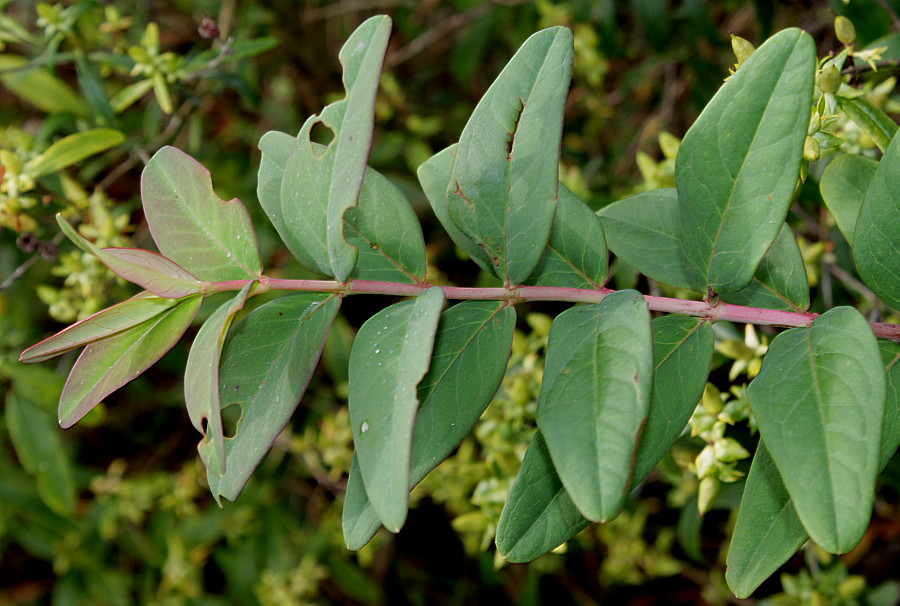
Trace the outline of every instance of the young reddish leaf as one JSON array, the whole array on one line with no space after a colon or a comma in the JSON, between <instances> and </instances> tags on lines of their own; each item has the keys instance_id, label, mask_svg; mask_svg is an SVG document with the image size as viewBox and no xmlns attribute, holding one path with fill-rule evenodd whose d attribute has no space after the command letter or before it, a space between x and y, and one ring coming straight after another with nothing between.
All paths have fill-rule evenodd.
<instances>
[{"instance_id":1,"label":"young reddish leaf","mask_svg":"<svg viewBox=\"0 0 900 606\"><path fill-rule=\"evenodd\" d=\"M28 348L21 354L19 360L25 363L42 362L92 342L112 336L144 322L175 306L177 302L171 299L164 299L144 291L127 300L100 311L87 318Z\"/></svg>"},{"instance_id":2,"label":"young reddish leaf","mask_svg":"<svg viewBox=\"0 0 900 606\"><path fill-rule=\"evenodd\" d=\"M209 171L190 156L172 147L164 147L153 156L142 173L141 190L145 216L155 242L161 253L201 280L208 281L238 280L259 277L262 271L256 235L247 211L238 199L223 201L214 192Z\"/></svg>"},{"instance_id":3,"label":"young reddish leaf","mask_svg":"<svg viewBox=\"0 0 900 606\"><path fill-rule=\"evenodd\" d=\"M199 330L191 347L185 369L185 381L184 385L186 406L192 423L197 430L204 435L198 446L198 451L208 471L217 475L223 475L226 467L226 457L219 399L219 360L226 333L235 314L242 309L255 282L250 282L231 300L221 305L204 323Z\"/></svg>"},{"instance_id":4,"label":"young reddish leaf","mask_svg":"<svg viewBox=\"0 0 900 606\"><path fill-rule=\"evenodd\" d=\"M65 235L84 251L95 256L112 271L124 279L140 286L160 297L174 299L200 293L209 285L199 281L185 269L162 255L140 249L114 248L100 249L84 238L58 213L57 221Z\"/></svg>"},{"instance_id":5,"label":"young reddish leaf","mask_svg":"<svg viewBox=\"0 0 900 606\"><path fill-rule=\"evenodd\" d=\"M333 295L317 294L304 294L284 297L263 305L249 313L232 327L223 346L219 372L219 401L223 409L233 404L240 406L241 414L234 437L225 439L226 466L224 474L206 473L210 489L218 501L220 496L235 500L254 470L285 426L299 403L317 365L324 341L340 306L341 299Z\"/></svg>"},{"instance_id":6,"label":"young reddish leaf","mask_svg":"<svg viewBox=\"0 0 900 606\"><path fill-rule=\"evenodd\" d=\"M180 301L174 306L141 323L108 337L90 343L78 358L69 375L60 398L59 409L59 420L62 427L68 428L90 411L93 407L111 393L138 376L163 356L180 338L192 320L202 300L200 296L192 296Z\"/></svg>"}]
</instances>

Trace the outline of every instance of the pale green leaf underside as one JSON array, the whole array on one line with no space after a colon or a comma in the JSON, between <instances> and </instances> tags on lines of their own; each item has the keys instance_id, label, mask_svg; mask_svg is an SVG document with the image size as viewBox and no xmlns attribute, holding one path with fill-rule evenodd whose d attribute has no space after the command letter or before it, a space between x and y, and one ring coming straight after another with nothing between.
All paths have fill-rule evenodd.
<instances>
[{"instance_id":1,"label":"pale green leaf underside","mask_svg":"<svg viewBox=\"0 0 900 606\"><path fill-rule=\"evenodd\" d=\"M680 205L680 228L684 258L691 272L704 277L706 285L717 293L734 292L743 288L751 281L761 260L781 229L796 186L809 117L816 57L812 37L798 29L792 28L778 33L761 45L721 88L683 138L676 161L676 180Z\"/></svg>"},{"instance_id":2,"label":"pale green leaf underside","mask_svg":"<svg viewBox=\"0 0 900 606\"><path fill-rule=\"evenodd\" d=\"M142 292L122 302L100 311L27 349L21 354L20 361L30 363L44 361L87 344L119 333L146 321L173 307L177 302L171 299L164 299L146 292Z\"/></svg>"},{"instance_id":3,"label":"pale green leaf underside","mask_svg":"<svg viewBox=\"0 0 900 606\"><path fill-rule=\"evenodd\" d=\"M573 58L572 35L567 28L555 27L536 32L523 44L478 103L460 138L447 192L448 214L459 230L486 252L502 281L516 284L524 282L540 260L549 238L557 203L558 166L563 112L568 89Z\"/></svg>"},{"instance_id":4,"label":"pale green leaf underside","mask_svg":"<svg viewBox=\"0 0 900 606\"><path fill-rule=\"evenodd\" d=\"M72 368L62 392L59 405L59 422L64 427L69 427L80 419L105 397L142 373L159 359L177 342L192 320L201 302L201 297L193 296L180 301L177 305L158 313L141 323L105 338L89 343Z\"/></svg>"},{"instance_id":5,"label":"pale green leaf underside","mask_svg":"<svg viewBox=\"0 0 900 606\"><path fill-rule=\"evenodd\" d=\"M593 521L606 521L613 518L621 507L631 476L633 457L640 431L649 410L653 377L653 351L650 317L646 302L638 292L625 290L610 294L599 304L573 308L559 315L552 324L538 409L537 420L563 484L582 514Z\"/></svg>"},{"instance_id":6,"label":"pale green leaf underside","mask_svg":"<svg viewBox=\"0 0 900 606\"><path fill-rule=\"evenodd\" d=\"M805 528L816 542L831 553L843 553L853 548L861 538L868 524L878 469L879 446L885 410L885 377L877 343L865 319L853 308L837 307L816 318L809 329L792 329L779 334L770 345L760 373L748 387L748 396L763 439L779 470Z\"/></svg>"},{"instance_id":7,"label":"pale green leaf underside","mask_svg":"<svg viewBox=\"0 0 900 606\"><path fill-rule=\"evenodd\" d=\"M850 154L839 156L830 162L823 173L820 183L820 191L825 203L846 240L852 245L857 218L870 184L877 170L878 162L869 158Z\"/></svg>"},{"instance_id":8,"label":"pale green leaf underside","mask_svg":"<svg viewBox=\"0 0 900 606\"><path fill-rule=\"evenodd\" d=\"M186 406L192 425L204 436L198 446L198 451L208 471L216 475L222 475L226 470L226 456L219 398L219 366L220 356L226 333L234 316L243 306L255 282L250 282L229 301L220 305L199 329L190 350L186 364L184 385Z\"/></svg>"},{"instance_id":9,"label":"pale green leaf underside","mask_svg":"<svg viewBox=\"0 0 900 606\"><path fill-rule=\"evenodd\" d=\"M158 254L140 249L114 248L100 249L81 236L61 215L57 214L57 221L66 236L84 251L96 257L112 271L124 279L138 285L160 297L174 299L200 293L205 286L186 270L172 261Z\"/></svg>"},{"instance_id":10,"label":"pale green leaf underside","mask_svg":"<svg viewBox=\"0 0 900 606\"><path fill-rule=\"evenodd\" d=\"M410 472L410 457L414 419L418 407L417 386L428 370L444 296L441 288L429 288L414 300L395 304L371 317L360 329L351 349L349 372L349 410L354 443L364 484L370 501L383 524L394 533L400 530L407 515Z\"/></svg>"},{"instance_id":11,"label":"pale green leaf underside","mask_svg":"<svg viewBox=\"0 0 900 606\"><path fill-rule=\"evenodd\" d=\"M317 365L324 341L340 306L340 298L318 293L282 297L259 307L237 322L230 330L223 346L219 370L219 401L222 409L237 404L242 411L234 437L225 439L226 470L221 476L208 472L207 477L211 493L217 498L236 499L254 470L288 422L303 395Z\"/></svg>"},{"instance_id":12,"label":"pale green leaf underside","mask_svg":"<svg viewBox=\"0 0 900 606\"><path fill-rule=\"evenodd\" d=\"M222 201L214 192L209 171L190 156L172 147L164 147L157 152L146 166L142 174L141 189L144 213L154 240L161 253L201 280L210 281L238 280L259 277L262 271L256 235L249 215L239 200Z\"/></svg>"},{"instance_id":13,"label":"pale green leaf underside","mask_svg":"<svg viewBox=\"0 0 900 606\"><path fill-rule=\"evenodd\" d=\"M862 280L887 304L900 312L900 192L897 177L900 172L900 136L895 135L890 145L885 152L871 181L857 218L853 243L854 258Z\"/></svg>"},{"instance_id":14,"label":"pale green leaf underside","mask_svg":"<svg viewBox=\"0 0 900 606\"><path fill-rule=\"evenodd\" d=\"M409 489L413 488L452 451L470 431L493 397L503 377L510 351L515 323L515 309L501 302L469 301L455 305L442 314L435 340L430 369L418 386L418 398L421 404L415 418L410 456ZM368 500L355 455L344 500L343 516L344 538L349 549L361 550L382 524Z\"/></svg>"}]
</instances>

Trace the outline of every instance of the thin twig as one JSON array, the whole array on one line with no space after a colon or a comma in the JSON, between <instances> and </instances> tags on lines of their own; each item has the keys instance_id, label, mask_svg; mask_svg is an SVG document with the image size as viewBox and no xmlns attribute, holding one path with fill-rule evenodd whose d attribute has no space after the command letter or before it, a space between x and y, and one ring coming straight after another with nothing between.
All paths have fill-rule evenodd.
<instances>
[{"instance_id":1,"label":"thin twig","mask_svg":"<svg viewBox=\"0 0 900 606\"><path fill-rule=\"evenodd\" d=\"M861 63L848 66L841 70L841 74L843 75L864 73L870 71L877 71L882 68L889 69L895 69L900 67L900 62L893 59L890 59L877 62L875 62L873 66L868 63Z\"/></svg>"},{"instance_id":2,"label":"thin twig","mask_svg":"<svg viewBox=\"0 0 900 606\"><path fill-rule=\"evenodd\" d=\"M17 267L15 269L0 285L0 291L7 289L17 280L21 277L42 258L41 253L36 251L31 257ZM58 245L61 241L64 235L60 230L51 240L51 242Z\"/></svg>"},{"instance_id":3,"label":"thin twig","mask_svg":"<svg viewBox=\"0 0 900 606\"><path fill-rule=\"evenodd\" d=\"M307 24L319 21L327 20L341 15L374 10L383 10L400 6L413 6L416 4L410 0L346 0L341 2L331 3L325 6L308 10L303 13L303 22Z\"/></svg>"}]
</instances>

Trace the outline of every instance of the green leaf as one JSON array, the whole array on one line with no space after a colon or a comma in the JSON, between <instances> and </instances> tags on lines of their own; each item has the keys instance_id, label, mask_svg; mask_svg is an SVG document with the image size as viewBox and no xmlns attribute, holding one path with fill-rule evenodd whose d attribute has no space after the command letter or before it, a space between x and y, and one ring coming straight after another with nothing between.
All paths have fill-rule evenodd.
<instances>
[{"instance_id":1,"label":"green leaf","mask_svg":"<svg viewBox=\"0 0 900 606\"><path fill-rule=\"evenodd\" d=\"M92 115L96 116L98 123L113 127L116 122L115 116L104 88L98 71L84 53L80 50L75 52L75 58L79 87L84 98L90 106Z\"/></svg>"},{"instance_id":2,"label":"green leaf","mask_svg":"<svg viewBox=\"0 0 900 606\"><path fill-rule=\"evenodd\" d=\"M872 139L882 152L886 150L895 136L898 128L897 124L882 110L872 104L862 97L849 98L838 95L836 98L841 110L854 122Z\"/></svg>"},{"instance_id":3,"label":"green leaf","mask_svg":"<svg viewBox=\"0 0 900 606\"><path fill-rule=\"evenodd\" d=\"M616 202L601 209L597 213L601 220L609 248L616 255L645 275L664 284L697 292L704 292L703 279L700 275L692 276L682 257L678 220L678 194L674 188L664 188L641 193Z\"/></svg>"},{"instance_id":4,"label":"green leaf","mask_svg":"<svg viewBox=\"0 0 900 606\"><path fill-rule=\"evenodd\" d=\"M812 37L798 29L792 28L778 33L760 46L721 88L686 134L676 160L676 181L680 206L680 229L684 258L690 272L704 276L707 286L717 293L735 292L745 287L752 279L760 262L781 229L797 183L811 105L816 56Z\"/></svg>"},{"instance_id":5,"label":"green leaf","mask_svg":"<svg viewBox=\"0 0 900 606\"><path fill-rule=\"evenodd\" d=\"M218 307L200 328L191 347L184 373L185 377L184 383L186 407L192 424L204 436L198 446L198 451L209 473L221 476L226 470L226 455L219 397L219 365L221 352L226 334L235 314L242 309L255 282L249 282L234 298Z\"/></svg>"},{"instance_id":6,"label":"green leaf","mask_svg":"<svg viewBox=\"0 0 900 606\"><path fill-rule=\"evenodd\" d=\"M569 29L557 27L543 30L531 36L516 53L477 105L460 138L447 192L449 216L458 228L488 255L499 278L510 284L519 284L528 278L540 260L548 241L557 205L558 167L563 114L570 78L573 58L572 35Z\"/></svg>"},{"instance_id":7,"label":"green leaf","mask_svg":"<svg viewBox=\"0 0 900 606\"><path fill-rule=\"evenodd\" d=\"M350 357L349 410L355 448L367 494L382 523L393 532L398 532L406 517L408 506L407 498L410 478L410 458L414 418L419 404L416 388L428 370L444 297L441 288L429 288L414 300L395 304L371 317L360 329L354 342Z\"/></svg>"},{"instance_id":8,"label":"green leaf","mask_svg":"<svg viewBox=\"0 0 900 606\"><path fill-rule=\"evenodd\" d=\"M805 312L809 306L809 287L807 275L799 247L789 226L785 223L774 242L766 253L756 272L752 281L744 288L737 292L721 294L721 299L727 303L752 307L757 307L798 312Z\"/></svg>"},{"instance_id":9,"label":"green leaf","mask_svg":"<svg viewBox=\"0 0 900 606\"><path fill-rule=\"evenodd\" d=\"M900 136L895 136L878 165L858 214L853 241L853 251L856 264L863 281L889 306L900 312L900 192L897 187L897 176L900 172Z\"/></svg>"},{"instance_id":10,"label":"green leaf","mask_svg":"<svg viewBox=\"0 0 900 606\"><path fill-rule=\"evenodd\" d=\"M814 540L829 552L844 553L857 545L867 526L873 499L885 405L885 376L876 340L864 318L853 308L839 306L816 318L808 329L792 329L779 334L770 346L759 374L748 388L748 397L763 439L779 470L804 526Z\"/></svg>"},{"instance_id":11,"label":"green leaf","mask_svg":"<svg viewBox=\"0 0 900 606\"><path fill-rule=\"evenodd\" d=\"M114 112L119 113L123 112L153 89L154 81L149 79L142 79L121 89L110 99L110 103Z\"/></svg>"},{"instance_id":12,"label":"green leaf","mask_svg":"<svg viewBox=\"0 0 900 606\"><path fill-rule=\"evenodd\" d=\"M193 296L179 301L177 305L155 314L147 320L107 337L89 343L72 368L60 398L59 409L59 422L62 427L69 428L108 395L141 374L163 356L180 338L192 320L202 300L200 296ZM148 312L149 304L128 308L126 315L122 308L107 317L120 326L123 319L127 321L133 310L139 314Z\"/></svg>"},{"instance_id":13,"label":"green leaf","mask_svg":"<svg viewBox=\"0 0 900 606\"><path fill-rule=\"evenodd\" d=\"M125 331L155 317L176 305L176 301L169 299L163 299L146 292L142 292L127 300L100 311L25 350L18 360L28 363L42 362L87 344Z\"/></svg>"},{"instance_id":14,"label":"green leaf","mask_svg":"<svg viewBox=\"0 0 900 606\"><path fill-rule=\"evenodd\" d=\"M161 253L201 280L210 281L238 280L259 277L262 271L256 235L247 211L237 198L224 202L214 192L209 171L190 156L172 147L163 147L151 159L144 169L141 181L141 191L145 217L155 242Z\"/></svg>"},{"instance_id":15,"label":"green leaf","mask_svg":"<svg viewBox=\"0 0 900 606\"><path fill-rule=\"evenodd\" d=\"M208 285L199 281L182 267L161 255L140 249L118 248L100 249L81 236L61 215L56 214L57 222L67 237L86 253L94 255L112 271L124 279L138 285L160 297L174 299L201 293Z\"/></svg>"},{"instance_id":16,"label":"green leaf","mask_svg":"<svg viewBox=\"0 0 900 606\"><path fill-rule=\"evenodd\" d=\"M711 325L702 319L675 315L668 315L654 319L652 323L654 362L653 390L648 416L640 436L636 452L631 487L635 487L643 481L682 433L703 393L714 351L714 335Z\"/></svg>"},{"instance_id":17,"label":"green leaf","mask_svg":"<svg viewBox=\"0 0 900 606\"><path fill-rule=\"evenodd\" d=\"M501 302L481 301L467 301L454 306L442 313L435 339L430 369L418 386L419 408L415 419L410 456L409 486L410 490L451 453L473 427L495 394L503 378L511 347L515 321L515 309ZM344 500L343 519L345 541L349 549L359 550L370 540L382 523L368 499L355 455Z\"/></svg>"},{"instance_id":18,"label":"green leaf","mask_svg":"<svg viewBox=\"0 0 900 606\"><path fill-rule=\"evenodd\" d=\"M301 399L317 365L325 339L340 306L340 298L318 293L283 297L261 306L236 323L229 332L223 347L219 369L219 402L222 409L233 404L240 406L241 414L234 437L225 439L225 472L220 476L208 470L207 477L212 495L218 500L220 496L235 500L257 466L288 422Z\"/></svg>"},{"instance_id":19,"label":"green leaf","mask_svg":"<svg viewBox=\"0 0 900 606\"><path fill-rule=\"evenodd\" d=\"M437 218L454 243L484 270L491 274L496 275L496 270L489 256L484 249L474 242L459 229L450 217L448 209L448 184L450 183L457 144L453 144L431 157L418 168L417 175L421 186Z\"/></svg>"},{"instance_id":20,"label":"green leaf","mask_svg":"<svg viewBox=\"0 0 900 606\"><path fill-rule=\"evenodd\" d=\"M426 251L419 220L403 193L385 177L372 169L367 169L359 196L358 206L348 209L345 215L345 238L348 243L359 250L358 260L351 277L356 279L410 283L418 283L424 281L426 269Z\"/></svg>"},{"instance_id":21,"label":"green leaf","mask_svg":"<svg viewBox=\"0 0 900 606\"><path fill-rule=\"evenodd\" d=\"M359 195L358 205L347 210L344 216L346 241L359 250L359 260L351 277L355 279L417 283L425 278L426 262L425 248L418 219L405 196L385 177L373 169L367 167ZM316 217L310 208L310 220L305 227L308 236L317 229L320 237L301 241L286 224L282 204L282 183L285 177L285 162L297 143L297 138L272 130L260 140L262 159L259 172L258 198L279 234L298 261L310 270L330 275L325 240L325 214ZM310 143L318 155L325 152L326 146Z\"/></svg>"},{"instance_id":22,"label":"green leaf","mask_svg":"<svg viewBox=\"0 0 900 606\"><path fill-rule=\"evenodd\" d=\"M560 182L558 204L546 250L532 273L526 282L531 285L599 289L605 284L608 256L603 228L600 220L589 207Z\"/></svg>"},{"instance_id":23,"label":"green leaf","mask_svg":"<svg viewBox=\"0 0 900 606\"><path fill-rule=\"evenodd\" d=\"M125 136L120 131L107 128L99 128L76 133L68 136L55 142L41 154L28 162L25 168L33 177L38 178L55 173L94 155L118 145L125 141Z\"/></svg>"},{"instance_id":24,"label":"green leaf","mask_svg":"<svg viewBox=\"0 0 900 606\"><path fill-rule=\"evenodd\" d=\"M747 479L726 562L726 581L734 593L741 598L747 597L797 551L809 536L800 522L793 504L774 462L762 442L760 442ZM888 341L879 341L881 358L886 368L887 387L879 466L883 470L900 444L900 363L900 344Z\"/></svg>"},{"instance_id":25,"label":"green leaf","mask_svg":"<svg viewBox=\"0 0 900 606\"><path fill-rule=\"evenodd\" d=\"M511 488L499 520L496 537L497 549L504 558L511 562L522 563L531 561L552 550L588 526L591 522L583 517L572 501L562 484L553 465L550 454L541 432L537 430L528 449L518 474Z\"/></svg>"},{"instance_id":26,"label":"green leaf","mask_svg":"<svg viewBox=\"0 0 900 606\"><path fill-rule=\"evenodd\" d=\"M36 476L38 493L50 509L63 516L71 516L74 512L76 500L76 492L71 466L60 439L59 432L50 415L23 395L14 391L5 398L5 418L10 438L23 468L28 472Z\"/></svg>"},{"instance_id":27,"label":"green leaf","mask_svg":"<svg viewBox=\"0 0 900 606\"><path fill-rule=\"evenodd\" d=\"M852 246L857 217L870 184L877 170L878 162L869 158L852 154L845 154L837 157L828 164L821 178L820 191L825 203L845 238Z\"/></svg>"},{"instance_id":28,"label":"green leaf","mask_svg":"<svg viewBox=\"0 0 900 606\"><path fill-rule=\"evenodd\" d=\"M344 68L344 84L347 94L345 98L327 106L320 115L311 115L302 127L296 141L284 161L284 175L279 196L286 228L290 235L286 241L307 251L297 259L315 261L315 270L344 282L350 277L357 261L357 248L346 242L344 234L344 214L349 208L356 206L363 180L372 137L374 117L374 102L391 25L387 16L369 18L350 37L340 51L340 61ZM313 125L322 124L330 130L334 138L324 150L312 144L310 138Z\"/></svg>"},{"instance_id":29,"label":"green leaf","mask_svg":"<svg viewBox=\"0 0 900 606\"><path fill-rule=\"evenodd\" d=\"M808 535L799 519L776 466L764 444L760 441L746 483L726 561L726 582L738 598L746 598L807 541Z\"/></svg>"},{"instance_id":30,"label":"green leaf","mask_svg":"<svg viewBox=\"0 0 900 606\"><path fill-rule=\"evenodd\" d=\"M600 304L575 307L559 315L552 323L537 416L537 421L563 484L583 515L593 521L605 522L613 518L620 509L630 481L634 453L641 428L648 414L653 380L653 350L649 311L643 297L635 291L623 290L606 296Z\"/></svg>"},{"instance_id":31,"label":"green leaf","mask_svg":"<svg viewBox=\"0 0 900 606\"><path fill-rule=\"evenodd\" d=\"M9 90L27 102L48 114L65 113L88 117L90 111L87 105L71 87L44 68L30 66L27 58L3 53L0 57L0 81Z\"/></svg>"}]
</instances>

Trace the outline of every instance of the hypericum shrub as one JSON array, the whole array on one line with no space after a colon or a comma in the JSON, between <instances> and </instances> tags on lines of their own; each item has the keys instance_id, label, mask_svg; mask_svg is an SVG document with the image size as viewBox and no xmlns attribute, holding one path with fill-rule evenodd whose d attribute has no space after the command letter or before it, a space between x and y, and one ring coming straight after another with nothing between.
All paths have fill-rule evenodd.
<instances>
[{"instance_id":1,"label":"hypericum shrub","mask_svg":"<svg viewBox=\"0 0 900 606\"><path fill-rule=\"evenodd\" d=\"M738 596L748 595L810 538L829 553L844 553L858 544L868 524L877 474L900 444L900 325L869 323L854 307L837 307L819 315L810 312L805 265L785 216L809 164L828 146L839 107L865 130L884 152L881 161L844 155L830 165L822 192L850 245L861 278L888 306L900 310L900 147L894 123L836 76L851 50L817 63L813 40L798 28L781 31L755 50L741 47L741 63L682 139L674 167L675 188L649 190L594 212L558 182L560 138L573 57L572 34L564 27L544 29L527 40L487 91L456 144L425 161L417 174L436 215L457 246L503 285L489 288L438 287L425 282L426 250L416 217L400 190L366 164L373 131L373 105L390 30L390 19L376 16L359 27L340 52L347 96L307 119L297 136L271 131L260 140L259 201L296 260L328 280L271 279L264 274L253 225L240 201L217 198L208 171L182 151L164 147L146 164L141 185L145 217L160 252L95 246L61 218L60 227L79 246L144 291L25 350L21 361L37 362L84 345L61 394L58 420L70 427L107 396L158 360L184 333L204 299L216 293L236 292L209 316L197 333L185 368L185 399L213 495L235 500L303 396L344 296L376 294L411 297L372 315L355 337L349 357L349 413L355 448L342 514L347 547L362 548L381 526L398 533L407 517L408 494L471 430L504 379L519 302L543 300L581 303L555 317L550 328L533 436L496 528L497 550L510 561L529 561L553 549L590 524L615 519L629 490L642 482L687 426L704 391L714 349L713 322L724 320L791 328L774 337L745 394L761 437L749 474L728 555L727 583ZM693 293L703 300L674 299L606 289L608 248L646 276ZM747 455L717 435L718 407L709 404L709 419L693 419L714 446L695 465L722 464ZM274 290L305 291L268 302L232 322L251 297ZM237 404L241 412L234 437L224 436L221 410ZM332 132L328 146L309 139L317 124Z\"/></svg>"}]
</instances>

